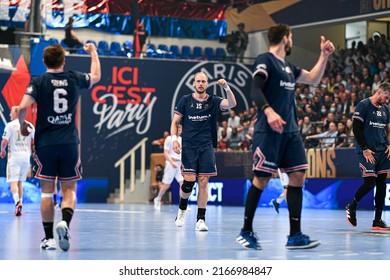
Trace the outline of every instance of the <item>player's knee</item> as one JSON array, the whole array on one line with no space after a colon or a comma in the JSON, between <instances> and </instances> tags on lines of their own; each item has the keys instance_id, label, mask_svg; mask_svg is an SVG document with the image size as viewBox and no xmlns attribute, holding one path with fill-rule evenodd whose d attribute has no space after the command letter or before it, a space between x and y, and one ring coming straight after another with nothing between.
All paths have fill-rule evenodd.
<instances>
[{"instance_id":1,"label":"player's knee","mask_svg":"<svg viewBox=\"0 0 390 280\"><path fill-rule=\"evenodd\" d=\"M181 188L184 193L191 193L193 188L195 184L194 180L193 182L192 182L184 180L184 181Z\"/></svg>"},{"instance_id":2,"label":"player's knee","mask_svg":"<svg viewBox=\"0 0 390 280\"><path fill-rule=\"evenodd\" d=\"M53 195L55 194L51 193L41 193L41 198L53 198Z\"/></svg>"}]
</instances>

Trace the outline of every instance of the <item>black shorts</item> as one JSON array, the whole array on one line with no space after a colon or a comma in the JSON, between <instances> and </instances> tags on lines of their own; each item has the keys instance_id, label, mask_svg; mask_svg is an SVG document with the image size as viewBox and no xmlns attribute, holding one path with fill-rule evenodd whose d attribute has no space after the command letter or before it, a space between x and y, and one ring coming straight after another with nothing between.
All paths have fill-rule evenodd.
<instances>
[{"instance_id":1,"label":"black shorts","mask_svg":"<svg viewBox=\"0 0 390 280\"><path fill-rule=\"evenodd\" d=\"M373 155L375 159L375 163L368 163L362 153L358 153L359 166L361 171L362 177L371 177L369 176L377 177L378 174L381 174L390 172L390 161L387 157L387 155L385 151L377 152Z\"/></svg>"},{"instance_id":2,"label":"black shorts","mask_svg":"<svg viewBox=\"0 0 390 280\"><path fill-rule=\"evenodd\" d=\"M284 169L284 172L289 173L297 171L304 171L309 168L303 144L302 138L299 132L296 132L280 134L275 132L265 132L263 133L256 133L254 136L252 149L253 151L253 172L258 177L270 177L272 174L277 173L277 168Z\"/></svg>"},{"instance_id":3,"label":"black shorts","mask_svg":"<svg viewBox=\"0 0 390 280\"><path fill-rule=\"evenodd\" d=\"M182 147L182 175L190 175L210 177L213 176L217 176L217 172L215 155L213 146L210 144L203 147L194 148Z\"/></svg>"},{"instance_id":4,"label":"black shorts","mask_svg":"<svg viewBox=\"0 0 390 280\"><path fill-rule=\"evenodd\" d=\"M81 173L81 164L79 156L78 148L78 144L72 144L68 145L56 145L43 147L36 150L36 154L35 159L37 167L35 177L43 180L54 181L58 177L58 181L73 181L78 180L82 178Z\"/></svg>"}]
</instances>

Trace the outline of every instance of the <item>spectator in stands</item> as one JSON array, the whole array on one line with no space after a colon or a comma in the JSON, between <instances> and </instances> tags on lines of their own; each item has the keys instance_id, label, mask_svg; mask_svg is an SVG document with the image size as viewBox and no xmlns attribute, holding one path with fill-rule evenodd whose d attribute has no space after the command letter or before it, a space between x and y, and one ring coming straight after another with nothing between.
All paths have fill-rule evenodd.
<instances>
[{"instance_id":1,"label":"spectator in stands","mask_svg":"<svg viewBox=\"0 0 390 280\"><path fill-rule=\"evenodd\" d=\"M240 117L235 114L237 113L233 110L229 110L228 126L232 128L237 127L240 125Z\"/></svg>"},{"instance_id":2,"label":"spectator in stands","mask_svg":"<svg viewBox=\"0 0 390 280\"><path fill-rule=\"evenodd\" d=\"M353 131L353 123L351 119L348 119L346 122L346 131L347 143L347 147L355 147L355 139Z\"/></svg>"},{"instance_id":3,"label":"spectator in stands","mask_svg":"<svg viewBox=\"0 0 390 280\"><path fill-rule=\"evenodd\" d=\"M371 87L374 92L379 86L381 82L381 80L379 74L374 74L373 79L373 83Z\"/></svg>"},{"instance_id":4,"label":"spectator in stands","mask_svg":"<svg viewBox=\"0 0 390 280\"><path fill-rule=\"evenodd\" d=\"M337 130L338 132L336 142L336 147L347 147L346 130L346 125L345 123L340 121L337 125Z\"/></svg>"},{"instance_id":5,"label":"spectator in stands","mask_svg":"<svg viewBox=\"0 0 390 280\"><path fill-rule=\"evenodd\" d=\"M227 132L225 129L221 131L221 135L218 140L217 152L218 151L227 151L228 141L228 137Z\"/></svg>"},{"instance_id":6,"label":"spectator in stands","mask_svg":"<svg viewBox=\"0 0 390 280\"><path fill-rule=\"evenodd\" d=\"M301 133L304 138L308 135L309 135L312 127L310 119L308 115L306 115L303 119L302 127L301 129Z\"/></svg>"},{"instance_id":7,"label":"spectator in stands","mask_svg":"<svg viewBox=\"0 0 390 280\"><path fill-rule=\"evenodd\" d=\"M250 126L250 121L244 121L242 125L243 127L241 131L241 135L242 135L244 139L242 143L242 148L244 151L249 150L252 144L253 134L253 127Z\"/></svg>"},{"instance_id":8,"label":"spectator in stands","mask_svg":"<svg viewBox=\"0 0 390 280\"><path fill-rule=\"evenodd\" d=\"M250 126L253 127L256 121L257 117L257 109L253 106L252 105L249 109L248 116L249 121L250 119Z\"/></svg>"},{"instance_id":9,"label":"spectator in stands","mask_svg":"<svg viewBox=\"0 0 390 280\"><path fill-rule=\"evenodd\" d=\"M83 44L82 40L78 38L74 30L73 29L73 23L74 21L73 16L70 16L67 23L65 27L65 36L64 43L70 48L76 49L80 48ZM76 50L71 50L72 53L76 52Z\"/></svg>"},{"instance_id":10,"label":"spectator in stands","mask_svg":"<svg viewBox=\"0 0 390 280\"><path fill-rule=\"evenodd\" d=\"M365 65L362 69L362 76L361 83L365 83L366 86L369 85L371 86L373 82L373 78L372 78L368 67L366 66Z\"/></svg>"},{"instance_id":11,"label":"spectator in stands","mask_svg":"<svg viewBox=\"0 0 390 280\"><path fill-rule=\"evenodd\" d=\"M145 26L143 22L139 22L137 27L134 33L133 50L134 57L138 57L136 58L142 57L142 54L146 53L147 44L150 44L150 38L147 30L145 30Z\"/></svg>"},{"instance_id":12,"label":"spectator in stands","mask_svg":"<svg viewBox=\"0 0 390 280\"><path fill-rule=\"evenodd\" d=\"M318 119L319 117L320 119L321 109L322 105L321 100L319 95L314 95L312 103L312 107L314 112L316 113ZM318 87L315 89L318 90Z\"/></svg>"},{"instance_id":13,"label":"spectator in stands","mask_svg":"<svg viewBox=\"0 0 390 280\"><path fill-rule=\"evenodd\" d=\"M231 136L229 138L228 136L227 146L228 150L241 150L242 144L242 143L244 140L244 136L238 133L237 127L233 127L232 130Z\"/></svg>"},{"instance_id":14,"label":"spectator in stands","mask_svg":"<svg viewBox=\"0 0 390 280\"><path fill-rule=\"evenodd\" d=\"M307 136L306 139L322 139L320 140L320 144L319 146L323 148L334 148L335 146L336 141L335 141L338 134L337 128L335 122L331 121L329 124L329 129L326 131L319 134L311 135Z\"/></svg>"},{"instance_id":15,"label":"spectator in stands","mask_svg":"<svg viewBox=\"0 0 390 280\"><path fill-rule=\"evenodd\" d=\"M305 107L305 112L304 116L308 116L310 121L318 121L319 119L318 115L313 111L312 106L311 104L306 104Z\"/></svg>"},{"instance_id":16,"label":"spectator in stands","mask_svg":"<svg viewBox=\"0 0 390 280\"><path fill-rule=\"evenodd\" d=\"M325 105L323 105L321 106L320 115L320 121L325 121L326 119L328 110L327 109Z\"/></svg>"},{"instance_id":17,"label":"spectator in stands","mask_svg":"<svg viewBox=\"0 0 390 280\"><path fill-rule=\"evenodd\" d=\"M232 129L232 128L228 126L228 122L227 120L223 120L221 123L221 126L218 127L218 139L221 138L222 134L222 131L226 131L227 135L227 137L230 137Z\"/></svg>"},{"instance_id":18,"label":"spectator in stands","mask_svg":"<svg viewBox=\"0 0 390 280\"><path fill-rule=\"evenodd\" d=\"M325 130L329 129L329 125L331 122L335 122L335 114L331 112L328 112L326 117L324 121L323 120L323 125Z\"/></svg>"}]
</instances>

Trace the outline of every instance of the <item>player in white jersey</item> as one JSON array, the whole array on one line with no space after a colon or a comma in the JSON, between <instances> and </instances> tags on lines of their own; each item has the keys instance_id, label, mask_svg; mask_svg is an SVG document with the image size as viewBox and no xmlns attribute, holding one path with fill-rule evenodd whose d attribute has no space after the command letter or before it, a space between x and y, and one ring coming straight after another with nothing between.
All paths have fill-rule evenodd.
<instances>
[{"instance_id":1,"label":"player in white jersey","mask_svg":"<svg viewBox=\"0 0 390 280\"><path fill-rule=\"evenodd\" d=\"M30 161L35 130L32 124L29 122L31 133L27 136L22 136L20 132L20 125L18 120L19 108L18 106L12 106L10 114L11 121L6 125L4 131L2 138L0 155L3 159L6 154L6 147L8 146L7 176L7 182L10 182L11 191L15 204L15 216L22 216L22 207L23 191L22 182L26 180L30 167Z\"/></svg>"},{"instance_id":2,"label":"player in white jersey","mask_svg":"<svg viewBox=\"0 0 390 280\"><path fill-rule=\"evenodd\" d=\"M172 142L172 137L168 136L164 142L164 155L166 160L163 178L162 183L160 186L158 196L154 200L154 207L156 210L160 210L162 197L169 188L171 183L172 184L174 177L180 185L180 189L183 182L183 177L181 173L181 154L177 154L173 149ZM182 131L181 125L179 125L178 130L177 136L177 140L181 146L182 139L181 135Z\"/></svg>"}]
</instances>

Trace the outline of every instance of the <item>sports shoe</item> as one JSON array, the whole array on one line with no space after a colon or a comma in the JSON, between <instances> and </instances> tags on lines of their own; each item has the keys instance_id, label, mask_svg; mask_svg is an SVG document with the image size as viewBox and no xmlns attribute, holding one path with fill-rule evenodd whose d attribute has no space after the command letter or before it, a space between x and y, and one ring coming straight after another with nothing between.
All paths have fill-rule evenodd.
<instances>
[{"instance_id":1,"label":"sports shoe","mask_svg":"<svg viewBox=\"0 0 390 280\"><path fill-rule=\"evenodd\" d=\"M59 247L64 251L68 251L70 246L69 239L70 239L69 230L69 229L66 222L64 221L60 221L56 226L56 231L58 235L59 241Z\"/></svg>"},{"instance_id":2,"label":"sports shoe","mask_svg":"<svg viewBox=\"0 0 390 280\"><path fill-rule=\"evenodd\" d=\"M372 230L390 230L390 226L389 228L383 220L375 220L373 221Z\"/></svg>"},{"instance_id":3,"label":"sports shoe","mask_svg":"<svg viewBox=\"0 0 390 280\"><path fill-rule=\"evenodd\" d=\"M357 225L356 213L356 209L353 209L349 203L346 207L346 216L348 223L352 226L356 227Z\"/></svg>"},{"instance_id":4,"label":"sports shoe","mask_svg":"<svg viewBox=\"0 0 390 280\"><path fill-rule=\"evenodd\" d=\"M237 242L245 248L250 249L261 250L261 247L258 236L252 231L244 231L242 229L239 235L236 239Z\"/></svg>"},{"instance_id":5,"label":"sports shoe","mask_svg":"<svg viewBox=\"0 0 390 280\"><path fill-rule=\"evenodd\" d=\"M22 203L18 202L15 207L15 216L21 216L23 214L22 211Z\"/></svg>"},{"instance_id":6,"label":"sports shoe","mask_svg":"<svg viewBox=\"0 0 390 280\"><path fill-rule=\"evenodd\" d=\"M208 231L208 228L203 219L199 219L196 224L195 230L198 231Z\"/></svg>"},{"instance_id":7,"label":"sports shoe","mask_svg":"<svg viewBox=\"0 0 390 280\"><path fill-rule=\"evenodd\" d=\"M56 242L54 238L47 239L45 238L41 240L41 243L40 248L44 250L56 250Z\"/></svg>"},{"instance_id":8,"label":"sports shoe","mask_svg":"<svg viewBox=\"0 0 390 280\"><path fill-rule=\"evenodd\" d=\"M185 216L186 210L183 210L179 209L178 212L177 216L175 220L175 223L177 227L181 227L184 226L185 222Z\"/></svg>"},{"instance_id":9,"label":"sports shoe","mask_svg":"<svg viewBox=\"0 0 390 280\"><path fill-rule=\"evenodd\" d=\"M161 202L159 198L157 197L155 198L154 199L154 209L156 210L160 210L161 208Z\"/></svg>"},{"instance_id":10,"label":"sports shoe","mask_svg":"<svg viewBox=\"0 0 390 280\"><path fill-rule=\"evenodd\" d=\"M272 199L271 202L276 212L279 214L279 210L280 204L274 199Z\"/></svg>"},{"instance_id":11,"label":"sports shoe","mask_svg":"<svg viewBox=\"0 0 390 280\"><path fill-rule=\"evenodd\" d=\"M310 240L309 236L305 235L300 232L298 232L292 236L288 236L288 240L286 246L286 248L291 250L294 249L308 249L316 247L320 245L322 243L318 240Z\"/></svg>"}]
</instances>

